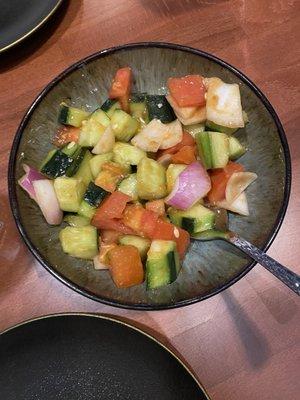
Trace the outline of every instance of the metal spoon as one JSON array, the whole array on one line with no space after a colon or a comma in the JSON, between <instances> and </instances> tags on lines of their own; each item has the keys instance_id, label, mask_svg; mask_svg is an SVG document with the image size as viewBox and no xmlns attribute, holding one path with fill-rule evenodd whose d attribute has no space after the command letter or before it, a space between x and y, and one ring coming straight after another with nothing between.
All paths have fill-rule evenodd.
<instances>
[{"instance_id":1,"label":"metal spoon","mask_svg":"<svg viewBox=\"0 0 300 400\"><path fill-rule=\"evenodd\" d=\"M228 222L227 213L225 210L215 209L216 218L215 229L213 230L209 230L193 235L193 239L201 241L220 239L232 244L246 254L256 261L274 275L298 295L300 296L300 276L279 263L255 246L235 233L228 229Z\"/></svg>"}]
</instances>

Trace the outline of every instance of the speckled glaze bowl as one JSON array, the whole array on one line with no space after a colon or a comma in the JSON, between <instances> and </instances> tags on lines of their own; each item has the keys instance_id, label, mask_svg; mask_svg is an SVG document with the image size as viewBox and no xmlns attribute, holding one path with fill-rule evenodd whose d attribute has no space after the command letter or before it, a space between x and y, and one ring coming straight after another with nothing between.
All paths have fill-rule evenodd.
<instances>
[{"instance_id":1,"label":"speckled glaze bowl","mask_svg":"<svg viewBox=\"0 0 300 400\"><path fill-rule=\"evenodd\" d=\"M51 273L68 286L86 296L104 303L121 307L149 310L169 308L190 304L209 297L228 287L246 274L255 264L227 243L219 241L192 243L184 261L182 271L175 283L154 291L146 291L144 284L125 290L116 288L111 279L108 271L95 271L91 262L73 258L63 253L58 238L60 227L48 226L37 206L16 183L23 173L22 166L23 161L37 168L51 147L51 140L57 129L57 118L59 105L62 100L68 99L76 106L82 106L92 111L105 100L110 83L115 71L120 67L128 65L132 67L135 77L134 90L151 93L165 93L166 89L165 85L168 77L199 73L207 77L216 76L229 83L236 83L240 85L243 106L249 117L250 123L236 135L249 150L241 159L247 170L257 173L258 179L247 191L250 210L250 217L230 216L230 224L232 229L262 249L267 249L276 235L284 217L289 198L291 178L291 169L288 145L282 126L274 110L266 98L254 84L238 70L217 58L199 50L167 43L137 43L103 50L80 61L70 67L49 83L32 104L22 121L16 134L11 153L9 167L9 193L12 210L18 228L27 246L40 263Z\"/></svg>"}]
</instances>

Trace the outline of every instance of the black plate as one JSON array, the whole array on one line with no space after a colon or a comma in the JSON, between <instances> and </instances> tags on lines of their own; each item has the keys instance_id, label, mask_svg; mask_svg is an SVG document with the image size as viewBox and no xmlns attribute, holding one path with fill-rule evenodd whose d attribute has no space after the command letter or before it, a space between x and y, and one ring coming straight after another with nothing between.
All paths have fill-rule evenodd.
<instances>
[{"instance_id":1,"label":"black plate","mask_svg":"<svg viewBox=\"0 0 300 400\"><path fill-rule=\"evenodd\" d=\"M4 332L0 337L0 398L4 400L54 400L58 399L71 400L115 399L146 400L177 400L209 399L191 373L178 358L153 338L136 328L109 317L80 314L65 314L46 317L26 322Z\"/></svg>"},{"instance_id":2,"label":"black plate","mask_svg":"<svg viewBox=\"0 0 300 400\"><path fill-rule=\"evenodd\" d=\"M27 37L42 25L55 11L62 1L63 0L0 0L0 52L1 52L11 47Z\"/></svg>"}]
</instances>

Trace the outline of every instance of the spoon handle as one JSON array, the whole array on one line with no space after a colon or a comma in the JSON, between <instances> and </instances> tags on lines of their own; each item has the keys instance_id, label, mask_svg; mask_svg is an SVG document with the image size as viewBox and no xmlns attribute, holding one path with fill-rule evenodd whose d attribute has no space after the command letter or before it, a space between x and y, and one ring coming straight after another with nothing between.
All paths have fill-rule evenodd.
<instances>
[{"instance_id":1,"label":"spoon handle","mask_svg":"<svg viewBox=\"0 0 300 400\"><path fill-rule=\"evenodd\" d=\"M230 232L230 235L228 235L227 240L252 258L274 275L297 294L300 296L300 276L290 270L276 261L258 248L244 239L240 237L234 233Z\"/></svg>"}]
</instances>

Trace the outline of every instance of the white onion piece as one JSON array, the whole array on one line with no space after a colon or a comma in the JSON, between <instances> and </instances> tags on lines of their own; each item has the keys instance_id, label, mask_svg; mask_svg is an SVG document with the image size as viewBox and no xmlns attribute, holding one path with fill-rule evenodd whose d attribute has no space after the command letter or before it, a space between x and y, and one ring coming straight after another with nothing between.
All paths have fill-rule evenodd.
<instances>
[{"instance_id":1,"label":"white onion piece","mask_svg":"<svg viewBox=\"0 0 300 400\"><path fill-rule=\"evenodd\" d=\"M203 107L198 107L194 115L189 118L180 118L177 116L183 125L190 125L194 124L203 123L205 120L206 122L206 108L205 106ZM175 114L177 115L176 112Z\"/></svg>"},{"instance_id":2,"label":"white onion piece","mask_svg":"<svg viewBox=\"0 0 300 400\"><path fill-rule=\"evenodd\" d=\"M25 172L25 176L24 174L18 181L19 185L27 192L32 199L36 201L36 196L33 185L33 182L37 180L44 180L45 178L43 175L33 168L25 164L22 165L22 166Z\"/></svg>"},{"instance_id":3,"label":"white onion piece","mask_svg":"<svg viewBox=\"0 0 300 400\"><path fill-rule=\"evenodd\" d=\"M141 149L145 151L153 152L157 152L162 142L164 137L165 129L164 125L161 121L157 119L153 119L136 135L135 135L131 141L132 144Z\"/></svg>"},{"instance_id":4,"label":"white onion piece","mask_svg":"<svg viewBox=\"0 0 300 400\"><path fill-rule=\"evenodd\" d=\"M166 130L164 134L164 138L159 147L159 149L167 149L174 146L182 141L183 133L182 125L178 119L176 119L176 120L172 122L167 124L162 124L165 126Z\"/></svg>"},{"instance_id":5,"label":"white onion piece","mask_svg":"<svg viewBox=\"0 0 300 400\"><path fill-rule=\"evenodd\" d=\"M92 153L97 154L104 154L109 152L113 149L115 142L115 136L111 127L111 125L108 125L103 133L100 138L98 142L92 150Z\"/></svg>"},{"instance_id":6,"label":"white onion piece","mask_svg":"<svg viewBox=\"0 0 300 400\"><path fill-rule=\"evenodd\" d=\"M255 173L249 172L237 172L232 174L227 183L226 188L225 194L225 198L228 203L233 203L248 186L257 179L257 175Z\"/></svg>"},{"instance_id":7,"label":"white onion piece","mask_svg":"<svg viewBox=\"0 0 300 400\"><path fill-rule=\"evenodd\" d=\"M33 181L33 185L36 196L36 200L48 224L53 225L58 225L62 222L63 214L60 208L54 188L53 182L47 179Z\"/></svg>"},{"instance_id":8,"label":"white onion piece","mask_svg":"<svg viewBox=\"0 0 300 400\"><path fill-rule=\"evenodd\" d=\"M247 198L245 192L243 192L231 203L227 202L227 200L223 200L216 203L217 207L226 209L244 216L248 216L249 214L249 210Z\"/></svg>"},{"instance_id":9,"label":"white onion piece","mask_svg":"<svg viewBox=\"0 0 300 400\"><path fill-rule=\"evenodd\" d=\"M109 269L109 266L99 261L99 255L98 255L93 258L94 268L97 270L105 270Z\"/></svg>"},{"instance_id":10,"label":"white onion piece","mask_svg":"<svg viewBox=\"0 0 300 400\"><path fill-rule=\"evenodd\" d=\"M175 182L174 187L169 195L165 200L166 203L178 209L185 210L193 205L202 198L210 191L211 187L211 183L210 178L205 169L199 162L194 162L186 167L186 169L180 173Z\"/></svg>"}]
</instances>

